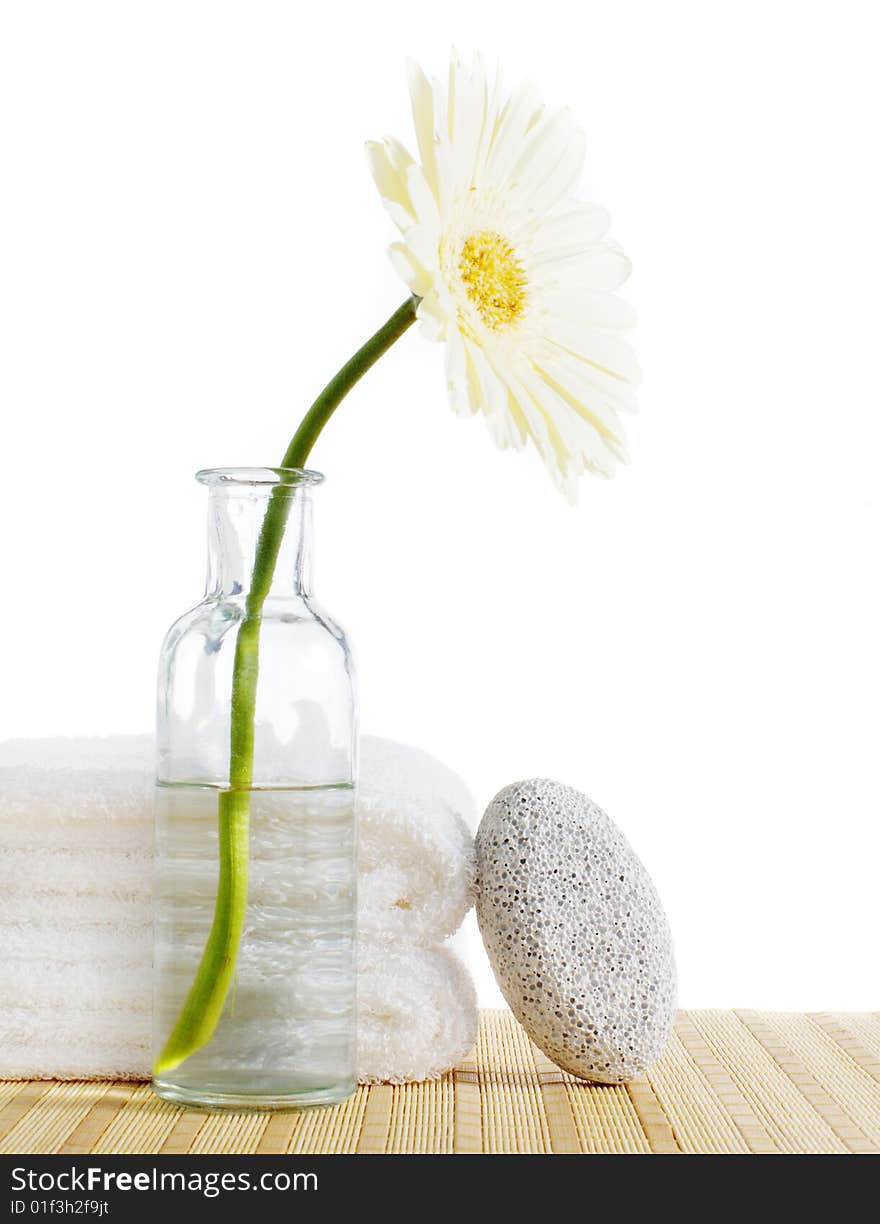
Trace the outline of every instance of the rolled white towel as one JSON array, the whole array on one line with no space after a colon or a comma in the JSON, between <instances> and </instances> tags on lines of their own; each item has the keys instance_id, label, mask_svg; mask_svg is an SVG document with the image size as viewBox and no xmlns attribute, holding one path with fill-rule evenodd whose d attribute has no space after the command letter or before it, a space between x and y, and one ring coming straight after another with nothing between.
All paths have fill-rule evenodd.
<instances>
[{"instance_id":1,"label":"rolled white towel","mask_svg":"<svg viewBox=\"0 0 880 1224\"><path fill-rule=\"evenodd\" d=\"M473 828L476 822L475 804L462 779L425 751L388 740L365 736L362 745L357 805L359 842L359 933L367 943L436 945L457 931L472 903L475 868Z\"/></svg>"},{"instance_id":2,"label":"rolled white towel","mask_svg":"<svg viewBox=\"0 0 880 1224\"><path fill-rule=\"evenodd\" d=\"M418 1081L437 1078L467 1056L476 1041L478 1018L476 992L470 976L452 951L445 947L395 949L363 943L358 950L358 1076L361 1083Z\"/></svg>"},{"instance_id":3,"label":"rolled white towel","mask_svg":"<svg viewBox=\"0 0 880 1224\"><path fill-rule=\"evenodd\" d=\"M40 875L52 872L52 858L60 854L103 851L149 857L152 853L153 741L150 735L0 741L0 834L4 851L46 855ZM60 881L66 880L63 860L59 863ZM98 874L94 884L110 884ZM4 882L14 871L6 870Z\"/></svg>"}]
</instances>

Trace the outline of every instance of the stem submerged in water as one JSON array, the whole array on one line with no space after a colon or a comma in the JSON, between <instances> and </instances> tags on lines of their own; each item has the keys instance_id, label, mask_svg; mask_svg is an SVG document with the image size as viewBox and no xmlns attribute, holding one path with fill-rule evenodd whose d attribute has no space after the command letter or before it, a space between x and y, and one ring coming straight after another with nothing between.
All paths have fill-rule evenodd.
<instances>
[{"instance_id":1,"label":"stem submerged in water","mask_svg":"<svg viewBox=\"0 0 880 1224\"><path fill-rule=\"evenodd\" d=\"M278 486L270 499L258 539L250 589L236 642L232 684L229 789L219 795L219 878L212 925L196 974L176 1022L154 1066L154 1076L171 1071L211 1039L221 1015L234 974L246 910L249 861L249 789L253 782L254 724L259 666L259 636L262 608L271 586L288 513L289 492ZM318 435L348 391L414 322L417 300L411 296L339 371L308 410L283 457L282 468L303 469Z\"/></svg>"}]
</instances>

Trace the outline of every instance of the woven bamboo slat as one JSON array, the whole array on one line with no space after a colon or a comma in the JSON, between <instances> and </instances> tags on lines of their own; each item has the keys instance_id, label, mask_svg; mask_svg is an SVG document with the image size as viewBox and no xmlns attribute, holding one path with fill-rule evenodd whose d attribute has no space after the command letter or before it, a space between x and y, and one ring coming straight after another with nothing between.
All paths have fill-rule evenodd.
<instances>
[{"instance_id":1,"label":"woven bamboo slat","mask_svg":"<svg viewBox=\"0 0 880 1224\"><path fill-rule=\"evenodd\" d=\"M147 1084L97 1081L0 1081L0 1151L14 1153L256 1153L661 1153L880 1152L880 1013L772 1013L749 1011L681 1011L667 1054L645 1079L623 1086L590 1085L559 1070L531 1042L509 1011L485 1011L472 1055L439 1080L419 1084L362 1086L348 1102L330 1109L276 1114L216 1114L180 1109L156 1098Z\"/></svg>"}]
</instances>

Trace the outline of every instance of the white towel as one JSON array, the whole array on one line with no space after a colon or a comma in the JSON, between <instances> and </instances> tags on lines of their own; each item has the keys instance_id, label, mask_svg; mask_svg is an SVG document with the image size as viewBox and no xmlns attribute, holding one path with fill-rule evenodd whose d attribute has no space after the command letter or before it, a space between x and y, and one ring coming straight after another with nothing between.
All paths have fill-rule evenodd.
<instances>
[{"instance_id":1,"label":"white towel","mask_svg":"<svg viewBox=\"0 0 880 1224\"><path fill-rule=\"evenodd\" d=\"M0 1077L143 1078L150 1066L153 742L149 735L105 738L0 742ZM359 928L366 941L438 942L456 929L469 906L473 867L472 838L465 819L472 819L473 805L461 780L425 752L366 736L361 745L362 782L358 810L362 850L359 878Z\"/></svg>"},{"instance_id":2,"label":"white towel","mask_svg":"<svg viewBox=\"0 0 880 1224\"><path fill-rule=\"evenodd\" d=\"M476 995L472 979L455 955L446 947L398 949L361 944L358 959L358 1072L361 1083L415 1081L437 1078L466 1056L476 1041L478 1016Z\"/></svg>"},{"instance_id":3,"label":"white towel","mask_svg":"<svg viewBox=\"0 0 880 1224\"><path fill-rule=\"evenodd\" d=\"M461 778L423 750L367 736L362 742L357 805L359 842L359 935L371 943L436 945L457 931L472 903L475 868L473 829L476 823L475 804Z\"/></svg>"},{"instance_id":4,"label":"white towel","mask_svg":"<svg viewBox=\"0 0 880 1224\"><path fill-rule=\"evenodd\" d=\"M0 743L0 1075L8 1077L143 1078L150 1067L152 907L152 736L121 736L108 738L25 740Z\"/></svg>"}]
</instances>

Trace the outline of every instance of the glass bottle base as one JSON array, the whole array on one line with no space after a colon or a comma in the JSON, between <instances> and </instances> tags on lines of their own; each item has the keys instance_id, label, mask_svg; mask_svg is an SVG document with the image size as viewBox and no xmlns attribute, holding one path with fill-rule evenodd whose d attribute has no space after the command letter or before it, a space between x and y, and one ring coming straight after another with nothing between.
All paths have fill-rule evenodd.
<instances>
[{"instance_id":1,"label":"glass bottle base","mask_svg":"<svg viewBox=\"0 0 880 1224\"><path fill-rule=\"evenodd\" d=\"M154 1078L151 1085L154 1092L163 1099L175 1105L212 1112L239 1111L282 1112L332 1106L343 1102L353 1095L357 1087L356 1081L347 1081L321 1089L310 1089L297 1093L277 1095L236 1093L220 1093L212 1091L201 1091Z\"/></svg>"}]
</instances>

